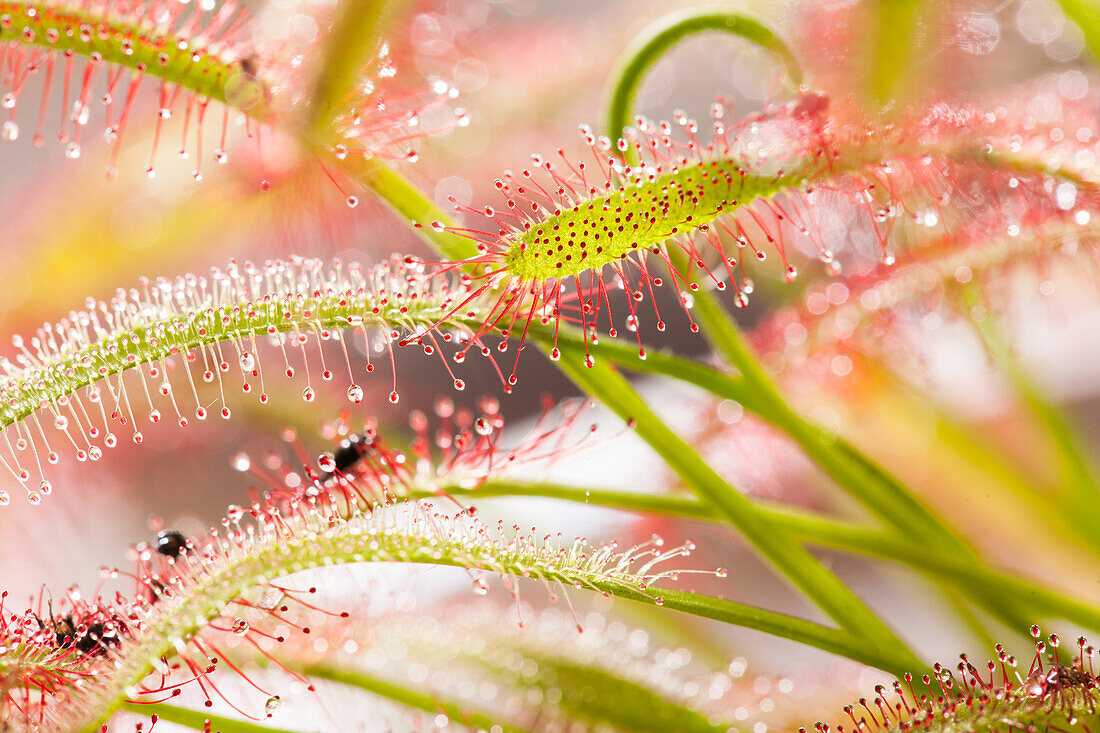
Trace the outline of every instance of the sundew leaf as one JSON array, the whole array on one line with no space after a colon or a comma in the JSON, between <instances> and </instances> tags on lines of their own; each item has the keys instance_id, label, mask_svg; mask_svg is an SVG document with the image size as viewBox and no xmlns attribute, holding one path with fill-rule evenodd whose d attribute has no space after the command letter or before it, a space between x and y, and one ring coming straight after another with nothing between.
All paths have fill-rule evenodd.
<instances>
[{"instance_id":1,"label":"sundew leaf","mask_svg":"<svg viewBox=\"0 0 1100 733\"><path fill-rule=\"evenodd\" d=\"M1083 189L1096 189L1095 171L1076 165L1095 145L1053 136L1018 107L988 112L976 105L931 104L886 122L849 108L838 109L824 96L809 94L735 122L716 104L708 141L697 122L678 113L675 125L639 119L637 129L615 145L581 126L592 159L573 162L560 148L553 159L535 155L532 167L497 180L505 207L455 207L482 223L460 228L433 221L431 228L470 237L482 253L449 266L466 270L467 295L452 308L447 318L481 321L476 337L519 335L521 346L534 322L557 329L562 320L579 325L590 343L603 322L613 338L622 324L644 354L639 328L643 308L652 310L658 331L667 327L654 289L671 286L692 330L698 330L690 311L699 287L734 290L736 305L745 305L754 286L747 272L750 263L778 253L788 282L798 276L794 250L815 254L832 274L840 273L840 256L821 220L865 221L866 247L887 265L896 259L890 234L896 218L933 213L945 232L964 225L977 200L994 202L1005 213L1027 208L1029 195L1064 180ZM630 166L624 156L629 150L642 162ZM691 264L686 271L674 264L681 256ZM430 329L405 340L414 343ZM595 361L586 348L585 363Z\"/></svg>"},{"instance_id":2,"label":"sundew leaf","mask_svg":"<svg viewBox=\"0 0 1100 733\"><path fill-rule=\"evenodd\" d=\"M418 159L412 141L465 122L461 109L435 130L419 124L423 114L450 102L458 92L443 81L404 84L399 93L391 93L396 69L387 47L377 36L383 28L371 28L372 56L365 64L355 59L341 72L357 82L320 106L324 114L310 122L309 135L300 130L299 111L309 75L306 61L318 55L314 43L266 36L257 31L244 6L236 0L205 3L170 3L93 0L86 2L0 2L0 42L4 42L10 71L0 83L0 105L10 113L0 128L0 137L10 142L24 136L34 114L33 140L36 147L46 144L48 99L59 90L63 111L56 135L69 159L80 158L90 133L114 146L106 176L117 178L121 141L136 116L147 113L155 134L145 175L157 175L159 151L169 131L180 140L178 155L193 160L192 178L202 181L206 163L226 164L233 139L243 138L251 145L238 147L249 158L261 143L260 127L277 128L283 143L294 141L296 153L278 149L276 168L287 166L297 154L313 164L323 155L321 167L352 208L358 205L358 195L343 190L350 177L340 173L343 159ZM258 188L268 190L273 184L263 171L273 162L254 159ZM98 130L100 101L106 110L101 136ZM37 76L45 78L41 88L26 83ZM158 100L151 111L146 98Z\"/></svg>"},{"instance_id":3,"label":"sundew leaf","mask_svg":"<svg viewBox=\"0 0 1100 733\"><path fill-rule=\"evenodd\" d=\"M294 590L294 579L278 580L304 569L348 563L391 562L458 566L504 577L521 577L614 595L619 588L641 593L673 571L662 569L667 562L691 551L685 546L662 549L659 542L620 553L608 546L595 548L580 540L565 543L486 527L467 512L442 513L428 503L378 504L363 512L345 493L322 491L319 484L294 498L256 502L250 510L230 506L222 532L191 539L173 531L162 532L155 547L138 548L137 591L128 598L122 595L85 597L73 590L53 608L4 615L1 667L9 672L5 716L15 720L45 720L62 730L93 730L126 700L156 702L176 695L181 685L195 681L208 697L225 698L219 687L219 659L225 658L214 632L235 636L259 649L285 638L280 626L308 635L311 629L294 622L295 614L320 610L308 599L317 589ZM225 674L236 673L231 660ZM330 614L347 617L348 611Z\"/></svg>"},{"instance_id":4,"label":"sundew leaf","mask_svg":"<svg viewBox=\"0 0 1100 733\"><path fill-rule=\"evenodd\" d=\"M510 727L528 730L556 730L573 725L604 727L625 731L661 729L704 731L728 731L734 707L745 708L745 726L769 718L770 704L756 711L760 694L751 690L757 678L744 676L744 666L736 662L715 667L695 661L688 649L666 647L643 629L632 628L593 611L579 617L554 606L540 610L517 604L513 611L488 600L447 609L446 616L437 612L384 615L368 622L331 618L319 632L328 640L320 652L303 639L280 648L279 663L312 679L336 681L401 701L410 687L437 703L440 710L450 709L452 700L464 700L466 709ZM244 649L234 663L271 668L270 662ZM454 722L467 722L462 716L448 712ZM788 686L771 693L782 697Z\"/></svg>"},{"instance_id":5,"label":"sundew leaf","mask_svg":"<svg viewBox=\"0 0 1100 733\"><path fill-rule=\"evenodd\" d=\"M108 302L88 301L87 308L39 329L31 338L14 337L15 361L0 357L0 470L23 487L34 504L54 488L45 474L48 466L58 462L62 451L71 450L79 461L97 461L123 438L142 443L142 425L170 421L185 428L214 414L230 419L232 394L238 390L265 403L270 399L264 382L279 372L299 379L301 399L313 402L318 384L346 374L348 401L358 404L365 394L358 380L375 369L370 354L387 351L399 336L435 322L452 302L452 286L443 278L428 278L419 266L395 259L369 268L336 260L329 263L300 258L255 264L231 262L226 268L171 279L142 280L135 289L121 290ZM366 352L366 369L350 359L349 344ZM424 348L430 354L453 337L447 333ZM398 402L395 373L389 401ZM0 504L9 502L9 492L0 491Z\"/></svg>"},{"instance_id":6,"label":"sundew leaf","mask_svg":"<svg viewBox=\"0 0 1100 733\"><path fill-rule=\"evenodd\" d=\"M895 682L891 688L881 685L875 687L875 696L844 708L846 722L832 726L818 721L812 728L820 732L873 729L887 733L916 730L938 733L989 733L1020 730L1039 731L1088 731L1100 723L1100 686L1093 665L1094 650L1082 636L1077 641L1077 654L1058 650L1060 641L1056 634L1040 641L1039 627L1033 625L1032 632L1037 640L1035 657L1026 671L997 644L997 658L978 669L963 653L957 666L936 664L923 678L907 675L904 683ZM927 693L914 691L922 682Z\"/></svg>"}]
</instances>

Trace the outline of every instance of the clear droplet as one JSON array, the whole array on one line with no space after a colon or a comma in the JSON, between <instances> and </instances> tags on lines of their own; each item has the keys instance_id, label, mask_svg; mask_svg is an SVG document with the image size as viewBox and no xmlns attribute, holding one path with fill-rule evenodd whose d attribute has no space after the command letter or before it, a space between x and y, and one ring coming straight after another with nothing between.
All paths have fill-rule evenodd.
<instances>
[{"instance_id":1,"label":"clear droplet","mask_svg":"<svg viewBox=\"0 0 1100 733\"><path fill-rule=\"evenodd\" d=\"M241 472L248 471L251 465L250 457L245 452L238 452L233 457L231 462L234 469Z\"/></svg>"},{"instance_id":2,"label":"clear droplet","mask_svg":"<svg viewBox=\"0 0 1100 733\"><path fill-rule=\"evenodd\" d=\"M4 122L2 129L2 136L5 141L13 141L17 139L19 134L19 129L18 124L10 120Z\"/></svg>"},{"instance_id":3,"label":"clear droplet","mask_svg":"<svg viewBox=\"0 0 1100 733\"><path fill-rule=\"evenodd\" d=\"M237 618L233 622L231 628L233 633L239 636L243 636L247 634L250 628L248 621L243 618Z\"/></svg>"},{"instance_id":4,"label":"clear droplet","mask_svg":"<svg viewBox=\"0 0 1100 733\"><path fill-rule=\"evenodd\" d=\"M318 465L324 472L333 472L336 468L336 462L333 454L329 452L324 452L318 458Z\"/></svg>"},{"instance_id":5,"label":"clear droplet","mask_svg":"<svg viewBox=\"0 0 1100 733\"><path fill-rule=\"evenodd\" d=\"M352 384L347 391L347 396L350 401L357 404L361 402L364 398L364 391L362 387L356 384Z\"/></svg>"},{"instance_id":6,"label":"clear droplet","mask_svg":"<svg viewBox=\"0 0 1100 733\"><path fill-rule=\"evenodd\" d=\"M269 718L279 711L281 704L281 698L277 695L268 699L265 704L265 712Z\"/></svg>"},{"instance_id":7,"label":"clear droplet","mask_svg":"<svg viewBox=\"0 0 1100 733\"><path fill-rule=\"evenodd\" d=\"M256 368L256 360L254 355L250 352L243 352L240 356L240 364L243 371L250 372Z\"/></svg>"}]
</instances>

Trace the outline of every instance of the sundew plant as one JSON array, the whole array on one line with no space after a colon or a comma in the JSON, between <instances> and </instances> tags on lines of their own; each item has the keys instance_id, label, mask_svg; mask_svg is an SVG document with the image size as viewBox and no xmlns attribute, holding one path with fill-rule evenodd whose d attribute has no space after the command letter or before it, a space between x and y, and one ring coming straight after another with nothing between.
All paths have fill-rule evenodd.
<instances>
[{"instance_id":1,"label":"sundew plant","mask_svg":"<svg viewBox=\"0 0 1100 733\"><path fill-rule=\"evenodd\" d=\"M0 0L0 185L3 191L0 406L0 731L752 731L1100 731L1100 659L1087 637L1100 635L1100 471L1095 460L1100 298L1100 7L1095 0L829 0L696 6L643 1L429 0Z\"/></svg>"}]
</instances>

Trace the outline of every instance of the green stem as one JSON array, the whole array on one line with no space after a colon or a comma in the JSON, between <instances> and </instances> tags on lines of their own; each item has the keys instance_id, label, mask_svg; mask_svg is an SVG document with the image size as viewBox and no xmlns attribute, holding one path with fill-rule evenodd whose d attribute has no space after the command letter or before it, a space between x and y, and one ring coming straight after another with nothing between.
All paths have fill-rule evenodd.
<instances>
[{"instance_id":1,"label":"green stem","mask_svg":"<svg viewBox=\"0 0 1100 733\"><path fill-rule=\"evenodd\" d=\"M729 601L671 589L661 589L658 603L655 598L639 593L622 595L639 602L747 628L792 640L851 659L899 676L924 666L899 639L883 645L875 641L878 631L874 626L857 626L851 629L833 629L805 620Z\"/></svg>"},{"instance_id":2,"label":"green stem","mask_svg":"<svg viewBox=\"0 0 1100 733\"><path fill-rule=\"evenodd\" d=\"M380 159L354 159L348 158L343 166L343 170L370 189L390 206L405 221L420 224L414 231L444 259L454 261L466 259L477 254L476 246L472 240L444 231L437 231L431 224L437 220L448 226L454 225L452 219L423 193L389 165Z\"/></svg>"},{"instance_id":3,"label":"green stem","mask_svg":"<svg viewBox=\"0 0 1100 733\"><path fill-rule=\"evenodd\" d=\"M950 532L939 518L896 479L849 444L806 420L786 403L772 380L744 341L736 324L719 302L708 293L698 293L695 299L694 314L711 344L741 372L744 382L739 391L743 396L736 397L747 408L791 436L844 489L884 521L905 533L917 533L934 542L947 542L956 547L962 546L961 541Z\"/></svg>"},{"instance_id":4,"label":"green stem","mask_svg":"<svg viewBox=\"0 0 1100 733\"><path fill-rule=\"evenodd\" d=\"M477 711L466 705L438 698L377 677L358 669L340 667L322 662L294 666L291 661L283 660L292 671L311 677L327 680L358 688L399 703L407 707L433 714L443 713L449 718L450 722L485 730L499 730L505 733L525 733L527 729L503 723L496 717Z\"/></svg>"},{"instance_id":5,"label":"green stem","mask_svg":"<svg viewBox=\"0 0 1100 733\"><path fill-rule=\"evenodd\" d=\"M921 10L927 5L921 0L874 0L863 5L868 15L868 31L865 36L867 52L863 67L868 73L864 91L869 102L881 105L887 104L899 93L907 91L907 77L913 72L913 57L919 35Z\"/></svg>"},{"instance_id":6,"label":"green stem","mask_svg":"<svg viewBox=\"0 0 1100 733\"><path fill-rule=\"evenodd\" d=\"M583 366L583 350L567 342L558 366L586 392L597 397L629 424L633 424L638 435L651 446L695 493L723 512L737 529L794 584L844 628L859 630L875 653L901 653L912 661L916 659L901 640L884 624L837 578L828 571L792 538L762 516L754 504L716 474L696 452L660 420L622 377L603 364L589 369Z\"/></svg>"},{"instance_id":7,"label":"green stem","mask_svg":"<svg viewBox=\"0 0 1100 733\"><path fill-rule=\"evenodd\" d=\"M988 318L981 320L969 319L991 358L1009 380L1021 402L1030 412L1049 437L1057 456L1060 481L1056 485L1061 507L1051 507L1049 501L1043 502L1047 511L1051 510L1094 548L1100 547L1100 514L1095 510L1100 494L1095 471L1084 450L1082 442L1071 422L1058 406L1050 401L1013 356L1005 339L992 322ZM968 305L973 305L977 297L976 290L970 289L962 295Z\"/></svg>"},{"instance_id":8,"label":"green stem","mask_svg":"<svg viewBox=\"0 0 1100 733\"><path fill-rule=\"evenodd\" d=\"M396 3L394 0L340 0L330 32L322 45L324 52L316 73L303 128L306 138L316 143L325 143L331 134L330 127L339 110L354 94L362 72L362 67L371 55L377 53L381 44L383 31Z\"/></svg>"},{"instance_id":9,"label":"green stem","mask_svg":"<svg viewBox=\"0 0 1100 733\"><path fill-rule=\"evenodd\" d=\"M800 542L902 563L936 579L935 571L942 569L959 585L989 594L990 598L1009 597L1037 599L1044 613L1100 630L1100 613L1090 605L1081 603L1062 593L1045 588L1034 581L961 561L947 551L901 538L861 522L852 522L778 504L756 504L758 511L775 525ZM636 492L581 488L563 485L496 479L473 489L446 488L449 494L459 497L537 496L630 511L682 517L701 521L724 522L709 503L692 498Z\"/></svg>"},{"instance_id":10,"label":"green stem","mask_svg":"<svg viewBox=\"0 0 1100 733\"><path fill-rule=\"evenodd\" d=\"M665 516L676 516L705 521L723 521L721 517L716 516L711 506L695 498L657 494L599 489L586 489L544 482L528 482L503 478L495 478L474 488L446 487L445 491L450 497L475 499L495 497L522 496L533 496L556 499L644 513L653 513ZM437 495L430 491L425 491L416 498L429 498Z\"/></svg>"},{"instance_id":11,"label":"green stem","mask_svg":"<svg viewBox=\"0 0 1100 733\"><path fill-rule=\"evenodd\" d=\"M787 46L769 29L757 21L744 15L720 10L705 10L694 9L666 15L641 32L620 58L617 69L610 77L616 80L608 102L608 132L612 140L617 139L628 124L639 88L645 75L655 62L675 44L689 36L706 31L720 31L740 36L776 54L783 64L788 76L796 87L801 83L801 72L796 59Z\"/></svg>"},{"instance_id":12,"label":"green stem","mask_svg":"<svg viewBox=\"0 0 1100 733\"><path fill-rule=\"evenodd\" d=\"M1080 602L1064 594L1041 587L1021 578L1017 574L997 573L977 566L966 557L960 557L940 547L917 543L885 533L873 527L827 519L813 513L784 508L764 510L766 514L782 524L787 531L817 546L856 551L886 559L894 560L950 579L972 598L989 600L1010 599L1028 609L1035 621L1034 614L1041 614L1068 620L1100 631L1100 610L1092 604ZM783 516L781 521L776 516L777 512Z\"/></svg>"},{"instance_id":13,"label":"green stem","mask_svg":"<svg viewBox=\"0 0 1100 733\"><path fill-rule=\"evenodd\" d=\"M251 722L233 719L204 712L162 703L143 703L125 702L120 706L124 711L148 717L155 714L161 720L196 730L203 731L215 730L221 733L294 733L286 729L268 727Z\"/></svg>"},{"instance_id":14,"label":"green stem","mask_svg":"<svg viewBox=\"0 0 1100 733\"><path fill-rule=\"evenodd\" d=\"M1100 3L1095 0L1057 0L1062 10L1070 19L1076 23L1084 35L1085 43L1095 60L1100 60Z\"/></svg>"}]
</instances>

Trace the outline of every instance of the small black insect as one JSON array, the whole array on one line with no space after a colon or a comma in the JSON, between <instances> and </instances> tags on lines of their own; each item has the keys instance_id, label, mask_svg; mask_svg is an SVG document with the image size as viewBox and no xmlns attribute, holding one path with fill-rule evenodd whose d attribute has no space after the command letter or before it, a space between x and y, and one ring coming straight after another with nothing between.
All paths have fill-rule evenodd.
<instances>
[{"instance_id":1,"label":"small black insect","mask_svg":"<svg viewBox=\"0 0 1100 733\"><path fill-rule=\"evenodd\" d=\"M157 536L156 549L159 554L172 558L178 558L186 546L186 537L181 533L174 530L161 530Z\"/></svg>"},{"instance_id":2,"label":"small black insect","mask_svg":"<svg viewBox=\"0 0 1100 733\"><path fill-rule=\"evenodd\" d=\"M257 69L256 60L254 56L247 56L240 59L239 62L242 72L250 77L255 78Z\"/></svg>"},{"instance_id":3,"label":"small black insect","mask_svg":"<svg viewBox=\"0 0 1100 733\"><path fill-rule=\"evenodd\" d=\"M118 633L114 629L108 630L106 624L101 621L97 621L87 626L86 632L82 635L78 635L77 627L71 615L66 615L59 621L55 621L54 628L57 646L61 648L68 648L73 646L82 653L94 656L106 656L110 646L119 646L121 642Z\"/></svg>"},{"instance_id":4,"label":"small black insect","mask_svg":"<svg viewBox=\"0 0 1100 733\"><path fill-rule=\"evenodd\" d=\"M355 434L341 441L339 447L333 452L334 470L323 475L321 479L326 481L331 478L337 473L346 473L353 468L366 456L374 451L372 443L364 436Z\"/></svg>"}]
</instances>

